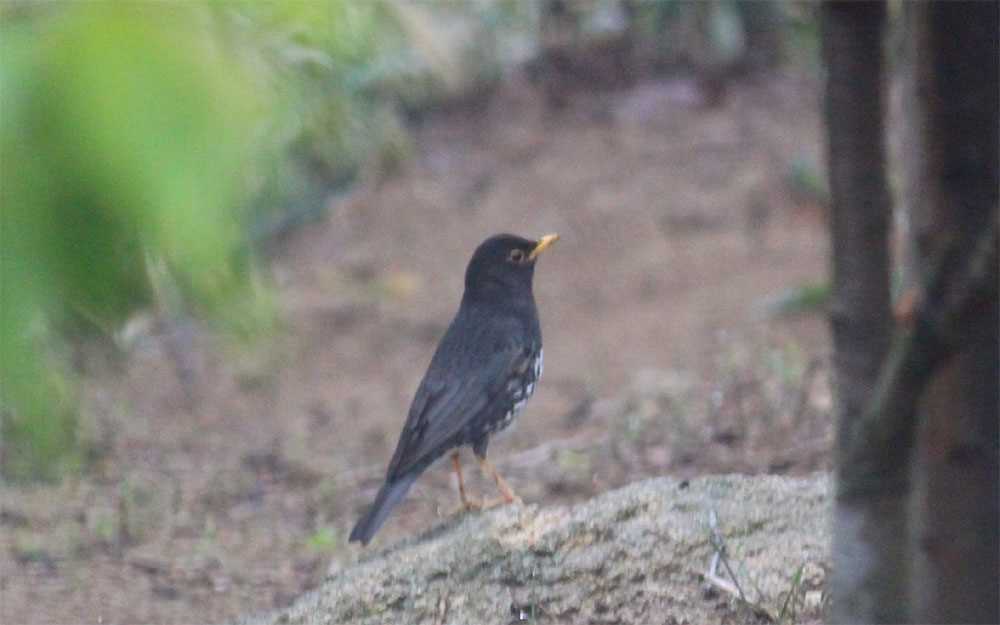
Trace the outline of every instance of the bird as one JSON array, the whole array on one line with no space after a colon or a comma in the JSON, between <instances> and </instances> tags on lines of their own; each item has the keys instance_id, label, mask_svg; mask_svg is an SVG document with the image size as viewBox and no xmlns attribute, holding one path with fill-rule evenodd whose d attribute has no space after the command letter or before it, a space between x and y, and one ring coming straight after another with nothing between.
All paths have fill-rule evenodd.
<instances>
[{"instance_id":1,"label":"bird","mask_svg":"<svg viewBox=\"0 0 1000 625\"><path fill-rule=\"evenodd\" d=\"M353 528L349 540L366 546L423 471L451 451L452 469L457 473L459 494L464 509L521 501L486 456L491 436L510 426L534 392L543 368L542 333L533 291L534 268L539 256L560 238L551 233L534 240L510 234L497 234L486 239L475 250L465 271L464 290L459 308L440 341L412 401L394 453L387 468L385 479L373 502ZM473 501L466 495L458 449L470 445L482 471L494 480L502 499L483 505Z\"/></svg>"}]
</instances>

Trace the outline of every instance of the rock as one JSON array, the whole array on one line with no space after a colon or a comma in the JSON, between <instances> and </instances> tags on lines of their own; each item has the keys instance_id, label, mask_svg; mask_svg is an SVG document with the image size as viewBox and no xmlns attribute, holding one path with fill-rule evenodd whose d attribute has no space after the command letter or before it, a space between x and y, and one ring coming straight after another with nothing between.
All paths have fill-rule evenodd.
<instances>
[{"instance_id":1,"label":"rock","mask_svg":"<svg viewBox=\"0 0 1000 625\"><path fill-rule=\"evenodd\" d=\"M523 622L584 623L676 623L765 622L775 620L789 591L804 592L793 583L797 571L827 569L830 480L825 474L805 478L716 476L685 480L659 478L637 483L572 507L511 506L449 519L423 534L379 550L362 552L358 563L338 569L321 586L286 609L241 621L245 625L320 624L503 624ZM706 574L714 555L709 518L714 510L730 567L753 609L748 609L729 591L706 592ZM721 563L714 574L731 582Z\"/></svg>"}]
</instances>

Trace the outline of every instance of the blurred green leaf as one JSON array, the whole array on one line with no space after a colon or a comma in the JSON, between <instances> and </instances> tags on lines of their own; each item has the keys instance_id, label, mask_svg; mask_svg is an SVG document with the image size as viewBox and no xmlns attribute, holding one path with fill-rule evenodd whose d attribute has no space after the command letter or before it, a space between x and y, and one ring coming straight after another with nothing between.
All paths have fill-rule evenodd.
<instances>
[{"instance_id":1,"label":"blurred green leaf","mask_svg":"<svg viewBox=\"0 0 1000 625\"><path fill-rule=\"evenodd\" d=\"M829 186L823 171L817 164L812 162L808 158L800 157L792 162L786 175L786 180L790 191L797 200L803 202L814 202L822 206L827 206L830 202L830 195Z\"/></svg>"},{"instance_id":2,"label":"blurred green leaf","mask_svg":"<svg viewBox=\"0 0 1000 625\"><path fill-rule=\"evenodd\" d=\"M109 334L157 293L151 275L171 276L185 305L237 328L261 314L252 299L259 291L235 256L243 235L242 212L248 198L248 158L266 99L212 39L208 14L197 5L82 3L37 18L4 22L0 52L0 164L4 169L0 188L1 283L0 328L4 418L4 468L10 475L51 477L74 451L75 414L66 380L48 354L53 328L63 332L94 328ZM234 298L242 298L239 309L230 306Z\"/></svg>"},{"instance_id":3,"label":"blurred green leaf","mask_svg":"<svg viewBox=\"0 0 1000 625\"><path fill-rule=\"evenodd\" d=\"M818 314L824 312L829 304L831 293L830 285L824 281L816 283L805 283L788 288L776 295L762 299L756 305L758 315L766 317L773 317L812 314Z\"/></svg>"},{"instance_id":4,"label":"blurred green leaf","mask_svg":"<svg viewBox=\"0 0 1000 625\"><path fill-rule=\"evenodd\" d=\"M339 543L337 534L335 530L329 527L322 527L315 532L307 539L306 543L309 549L318 552L329 552L334 550Z\"/></svg>"}]
</instances>

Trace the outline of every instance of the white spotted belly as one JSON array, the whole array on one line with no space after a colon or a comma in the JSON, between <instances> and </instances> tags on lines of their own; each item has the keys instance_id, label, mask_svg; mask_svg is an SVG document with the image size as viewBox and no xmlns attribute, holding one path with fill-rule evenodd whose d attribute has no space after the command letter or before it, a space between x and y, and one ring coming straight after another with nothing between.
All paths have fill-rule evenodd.
<instances>
[{"instance_id":1,"label":"white spotted belly","mask_svg":"<svg viewBox=\"0 0 1000 625\"><path fill-rule=\"evenodd\" d=\"M518 378L511 379L508 383L507 390L514 402L501 419L494 422L488 427L487 432L491 434L509 428L523 409L533 394L543 369L543 351L540 349L532 364L528 375Z\"/></svg>"}]
</instances>

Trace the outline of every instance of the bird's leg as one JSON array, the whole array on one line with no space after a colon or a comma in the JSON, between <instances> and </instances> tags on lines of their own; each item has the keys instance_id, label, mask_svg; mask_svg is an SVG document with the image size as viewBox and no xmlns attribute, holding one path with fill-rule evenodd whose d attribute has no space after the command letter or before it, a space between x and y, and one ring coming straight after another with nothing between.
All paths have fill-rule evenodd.
<instances>
[{"instance_id":1,"label":"bird's leg","mask_svg":"<svg viewBox=\"0 0 1000 625\"><path fill-rule=\"evenodd\" d=\"M484 508L493 507L500 504L506 504L515 503L520 506L524 503L521 499L500 475L493 464L484 456L477 456L480 466L484 473L492 477L497 487L501 494L501 498L495 500L491 500L483 504Z\"/></svg>"},{"instance_id":2,"label":"bird's leg","mask_svg":"<svg viewBox=\"0 0 1000 625\"><path fill-rule=\"evenodd\" d=\"M451 454L452 465L457 477L459 494L461 501L461 509L468 510L478 509L482 507L482 504L469 498L466 493L460 460L460 453L456 450Z\"/></svg>"}]
</instances>

